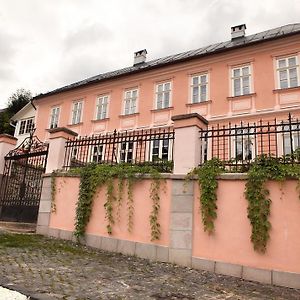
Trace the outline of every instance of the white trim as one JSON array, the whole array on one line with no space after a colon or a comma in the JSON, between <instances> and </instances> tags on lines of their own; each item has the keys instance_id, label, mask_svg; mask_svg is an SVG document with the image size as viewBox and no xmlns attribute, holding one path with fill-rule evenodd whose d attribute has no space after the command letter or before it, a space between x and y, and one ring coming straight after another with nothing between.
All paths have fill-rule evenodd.
<instances>
[{"instance_id":1,"label":"white trim","mask_svg":"<svg viewBox=\"0 0 300 300\"><path fill-rule=\"evenodd\" d=\"M209 98L210 100L210 83L209 85L210 80L210 76L208 71L205 72L190 74L189 79L189 93L188 95L190 104L201 103L208 101ZM198 99L196 99L200 101L193 102L193 89L194 87L198 87L199 90L198 95ZM206 86L205 100L201 100L201 86ZM206 77L206 81L205 84L201 84L201 77L202 77L204 76ZM198 84L193 84L193 80L194 78L198 78Z\"/></svg>"},{"instance_id":2,"label":"white trim","mask_svg":"<svg viewBox=\"0 0 300 300\"><path fill-rule=\"evenodd\" d=\"M96 97L96 105L95 116L95 120L102 120L108 118L109 112L110 96L109 94L102 94L104 95L100 95ZM101 118L98 118L98 112L100 99L104 99L107 98L106 109L106 113L105 117ZM102 106L103 108L103 103Z\"/></svg>"},{"instance_id":3,"label":"white trim","mask_svg":"<svg viewBox=\"0 0 300 300\"><path fill-rule=\"evenodd\" d=\"M134 88L130 89L125 89L124 92L123 102L122 109L123 115L129 115L134 114L138 112L138 106L139 92L139 88ZM126 106L126 100L129 100L129 113L127 113L125 112ZM132 105L132 100L135 99L135 111L131 111ZM136 91L136 98L132 98L134 97L132 95L134 91ZM126 93L130 93L130 97L128 98L126 98Z\"/></svg>"},{"instance_id":4,"label":"white trim","mask_svg":"<svg viewBox=\"0 0 300 300\"><path fill-rule=\"evenodd\" d=\"M82 122L83 114L84 107L84 103L83 99L78 99L80 100L75 100L72 102L71 113L71 118L70 123L71 125L75 125L80 123ZM74 107L77 103L81 103L80 120L79 118L78 122L73 122L73 119Z\"/></svg>"},{"instance_id":5,"label":"white trim","mask_svg":"<svg viewBox=\"0 0 300 300\"><path fill-rule=\"evenodd\" d=\"M161 109L168 108L172 106L172 82L170 81L167 81L163 82L159 82L155 84L154 94L155 92L154 101L154 108L157 109ZM161 94L162 94L162 107L158 107L158 95ZM168 103L168 106L165 106L165 96L168 92L169 96ZM162 91L159 92L158 90L159 86L161 86L163 87ZM169 90L166 90L165 88L168 83L169 85Z\"/></svg>"},{"instance_id":6,"label":"white trim","mask_svg":"<svg viewBox=\"0 0 300 300\"><path fill-rule=\"evenodd\" d=\"M253 74L252 67L253 67L251 63L249 63L239 66L232 66L230 70L230 84L231 96L233 97L247 95L253 93ZM244 94L244 89L243 78L247 78L248 76L249 86L249 91L245 93ZM240 88L240 93L236 95L235 93L234 84L235 80L239 80ZM246 69L244 68L248 68L248 73L247 75L243 75L243 69ZM237 70L239 71L239 75L237 76L234 75L234 71L235 71Z\"/></svg>"},{"instance_id":7,"label":"white trim","mask_svg":"<svg viewBox=\"0 0 300 300\"><path fill-rule=\"evenodd\" d=\"M51 106L50 115L49 122L49 126L48 128L50 129L59 127L60 118L61 112L61 107L59 106L53 106L52 108ZM51 127L52 120L53 110L56 110L54 109L58 109L58 114L56 127Z\"/></svg>"}]
</instances>

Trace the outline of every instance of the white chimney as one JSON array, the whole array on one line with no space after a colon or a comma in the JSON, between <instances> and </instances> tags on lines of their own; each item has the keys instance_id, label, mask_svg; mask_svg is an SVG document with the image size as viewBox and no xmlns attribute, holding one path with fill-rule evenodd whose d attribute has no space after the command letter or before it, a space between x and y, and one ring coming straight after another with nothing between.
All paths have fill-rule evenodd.
<instances>
[{"instance_id":1,"label":"white chimney","mask_svg":"<svg viewBox=\"0 0 300 300\"><path fill-rule=\"evenodd\" d=\"M147 50L145 49L138 51L134 53L134 64L132 65L136 66L136 65L144 63L146 60L146 58Z\"/></svg>"},{"instance_id":2,"label":"white chimney","mask_svg":"<svg viewBox=\"0 0 300 300\"><path fill-rule=\"evenodd\" d=\"M245 35L246 25L244 24L240 24L242 25L239 25L231 27L231 40L238 39L236 38L241 38L245 37Z\"/></svg>"}]
</instances>

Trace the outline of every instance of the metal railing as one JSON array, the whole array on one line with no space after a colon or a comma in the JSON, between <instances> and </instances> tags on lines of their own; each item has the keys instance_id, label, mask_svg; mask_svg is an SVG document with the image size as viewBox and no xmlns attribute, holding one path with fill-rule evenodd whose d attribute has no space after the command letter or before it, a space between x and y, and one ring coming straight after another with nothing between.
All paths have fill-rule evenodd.
<instances>
[{"instance_id":1,"label":"metal railing","mask_svg":"<svg viewBox=\"0 0 300 300\"><path fill-rule=\"evenodd\" d=\"M201 165L205 161L212 158L218 158L224 162L229 168L234 167L238 167L248 165L258 156L263 155L271 156L277 158L281 157L284 163L299 163L298 157L300 145L300 119L292 118L290 114L287 119L278 121L277 119L270 121L259 120L258 122L250 123L241 122L238 124L217 124L205 130L200 130L201 150Z\"/></svg>"},{"instance_id":2,"label":"metal railing","mask_svg":"<svg viewBox=\"0 0 300 300\"><path fill-rule=\"evenodd\" d=\"M117 132L116 130L112 133L108 133L101 135L86 136L68 140L65 147L64 168L66 169L85 166L90 163L103 164L109 164L114 165L119 163L138 164L140 165L145 164L155 165L160 167L161 171L170 172L172 168L173 156L174 129L168 128L164 129L154 129L133 131Z\"/></svg>"}]
</instances>

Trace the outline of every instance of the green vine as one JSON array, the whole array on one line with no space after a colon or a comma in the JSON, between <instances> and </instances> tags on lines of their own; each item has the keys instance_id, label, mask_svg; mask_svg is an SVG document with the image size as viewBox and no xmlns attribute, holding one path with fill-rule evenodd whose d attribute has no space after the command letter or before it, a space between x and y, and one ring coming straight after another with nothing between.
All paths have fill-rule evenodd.
<instances>
[{"instance_id":1,"label":"green vine","mask_svg":"<svg viewBox=\"0 0 300 300\"><path fill-rule=\"evenodd\" d=\"M56 203L55 199L56 195L56 173L54 170L51 174L51 212L55 213L56 211Z\"/></svg>"},{"instance_id":2,"label":"green vine","mask_svg":"<svg viewBox=\"0 0 300 300\"><path fill-rule=\"evenodd\" d=\"M188 174L186 178L186 182L195 176L197 177L200 190L200 205L202 221L204 227L204 231L206 231L210 234L214 232L214 222L217 217L217 207L216 200L217 202L217 197L216 193L218 185L217 176L225 171L223 164L219 159L215 158L211 160L207 161L200 167L194 169Z\"/></svg>"},{"instance_id":3,"label":"green vine","mask_svg":"<svg viewBox=\"0 0 300 300\"><path fill-rule=\"evenodd\" d=\"M269 197L269 191L266 186L266 182L269 180L281 181L280 189L282 194L282 181L288 178L294 178L298 179L298 185L299 187L300 173L300 168L298 164L285 164L287 157L277 159L264 155L263 155L256 158L254 162L250 166L248 173L248 177L245 192L245 196L248 201L248 217L252 227L251 240L255 250L261 253L265 253L268 241L270 237L269 233L271 226L269 219L271 200Z\"/></svg>"},{"instance_id":4,"label":"green vine","mask_svg":"<svg viewBox=\"0 0 300 300\"><path fill-rule=\"evenodd\" d=\"M150 189L150 197L152 201L152 211L150 216L151 240L155 240L159 239L161 234L158 219L160 204L160 190L161 178L160 169L147 164L139 166L123 164L111 166L107 165L88 164L87 166L73 170L70 172L80 174L80 188L76 211L75 236L79 238L84 235L86 227L91 216L93 201L96 191L104 185L106 186L106 200L104 205L107 224L106 226L108 234L112 234L115 221L115 213L118 222L120 219L120 213L123 197L125 182L127 189L127 230L131 233L133 226L134 209L133 194L133 187L136 181L144 175L149 174L152 181ZM115 190L115 180L118 180L117 189L117 193ZM114 208L117 208L116 213Z\"/></svg>"},{"instance_id":5,"label":"green vine","mask_svg":"<svg viewBox=\"0 0 300 300\"><path fill-rule=\"evenodd\" d=\"M261 253L265 253L268 241L270 237L269 233L271 226L269 219L271 200L269 197L269 191L266 186L266 182L270 180L275 180L280 182L280 190L283 194L283 182L285 179L294 178L298 180L297 188L300 200L300 165L294 162L300 161L300 152L296 152L292 155L288 155L281 158L276 158L265 155L258 156L248 167L248 175L245 190L245 196L248 202L247 215L252 227L251 240L253 244L254 250ZM214 222L217 216L217 204L216 206L217 197L216 193L218 185L217 176L226 171L224 163L214 157L212 160L207 161L200 167L193 169L186 177L186 183L195 177L197 178L200 190L201 213L204 230L210 233L214 232ZM236 171L242 171L246 171L245 167L238 167Z\"/></svg>"}]
</instances>

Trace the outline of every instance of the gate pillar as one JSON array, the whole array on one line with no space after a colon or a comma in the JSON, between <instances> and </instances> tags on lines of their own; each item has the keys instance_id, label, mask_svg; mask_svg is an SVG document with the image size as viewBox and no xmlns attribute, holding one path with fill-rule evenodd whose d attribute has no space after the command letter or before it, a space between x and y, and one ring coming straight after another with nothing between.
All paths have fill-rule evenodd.
<instances>
[{"instance_id":1,"label":"gate pillar","mask_svg":"<svg viewBox=\"0 0 300 300\"><path fill-rule=\"evenodd\" d=\"M46 169L46 173L52 173L52 171L62 169L64 164L65 144L68 139L73 138L78 135L77 133L69 129L64 127L59 127L61 128L50 129L49 131L50 135L49 142L49 147L48 160Z\"/></svg>"},{"instance_id":2,"label":"gate pillar","mask_svg":"<svg viewBox=\"0 0 300 300\"><path fill-rule=\"evenodd\" d=\"M2 174L4 167L4 162L5 164L4 158L8 152L14 149L16 145L17 141L17 138L7 134L0 134L0 182L1 180Z\"/></svg>"},{"instance_id":3,"label":"gate pillar","mask_svg":"<svg viewBox=\"0 0 300 300\"><path fill-rule=\"evenodd\" d=\"M208 121L197 113L188 114L173 116L172 120L174 123L175 136L174 143L174 154L173 158L174 162L174 174L186 174L194 168L198 166L200 162L201 158L201 150L200 131L207 129Z\"/></svg>"}]
</instances>

